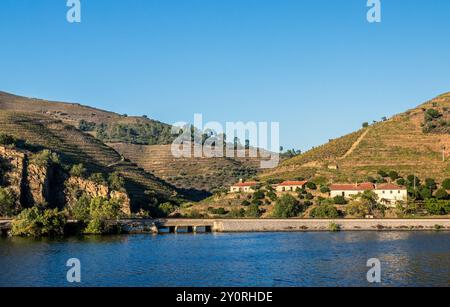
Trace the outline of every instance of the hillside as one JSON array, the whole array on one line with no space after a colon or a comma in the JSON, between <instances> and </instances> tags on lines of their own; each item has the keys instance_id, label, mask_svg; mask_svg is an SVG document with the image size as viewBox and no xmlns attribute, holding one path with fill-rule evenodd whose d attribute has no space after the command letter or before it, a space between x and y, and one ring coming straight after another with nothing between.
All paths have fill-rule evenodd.
<instances>
[{"instance_id":1,"label":"hillside","mask_svg":"<svg viewBox=\"0 0 450 307\"><path fill-rule=\"evenodd\" d=\"M152 146L115 143L109 143L107 144L146 170L167 181L197 199L208 196L209 192L226 187L236 182L240 178L247 178L255 176L259 171L261 158L255 157L254 158L248 157L248 151L246 151L246 158L228 158L224 157L208 158L176 158L171 154L171 145L156 145Z\"/></svg>"},{"instance_id":2,"label":"hillside","mask_svg":"<svg viewBox=\"0 0 450 307\"><path fill-rule=\"evenodd\" d=\"M450 92L437 97L415 108L386 120L374 124L355 132L308 151L303 154L285 161L275 169L268 171L261 175L261 179L277 178L290 179L300 177L322 179L319 181L336 182L352 182L366 180L368 176L376 177L379 170L389 171L393 170L404 176L415 174L421 178L434 178L438 181L450 176Z\"/></svg>"},{"instance_id":3,"label":"hillside","mask_svg":"<svg viewBox=\"0 0 450 307\"><path fill-rule=\"evenodd\" d=\"M52 119L47 116L30 112L19 112L0 109L0 133L11 135L26 142L26 148L36 152L46 148L58 153L63 164L71 165L79 163L83 163L87 169L88 173L100 172L106 174L117 171L125 177L125 187L131 199L131 210L136 211L140 208L152 203L154 199L150 198L149 193L160 203L176 196L176 190L170 185L151 174L146 172L129 162L124 161L118 153L95 138L59 120Z\"/></svg>"},{"instance_id":4,"label":"hillside","mask_svg":"<svg viewBox=\"0 0 450 307\"><path fill-rule=\"evenodd\" d=\"M0 110L19 112L30 112L34 114L60 121L65 124L70 125L98 139L97 145L101 144L102 150L109 150L101 143L105 143L117 152L111 153L111 159L106 164L113 163L121 158L117 154L123 155L126 159L172 184L194 200L207 196L213 191L236 182L241 178L246 178L254 176L259 173L259 158L216 158L212 159L202 158L190 158L176 159L171 155L170 144L175 136L170 134L171 126L145 117L137 117L121 115L75 103L55 102L32 98L23 97L3 92L0 92Z\"/></svg>"}]
</instances>

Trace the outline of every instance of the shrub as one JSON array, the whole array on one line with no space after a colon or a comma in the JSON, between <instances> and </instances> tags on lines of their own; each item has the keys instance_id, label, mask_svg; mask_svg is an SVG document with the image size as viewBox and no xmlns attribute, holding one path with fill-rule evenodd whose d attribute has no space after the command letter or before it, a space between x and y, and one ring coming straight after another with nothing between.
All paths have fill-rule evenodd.
<instances>
[{"instance_id":1,"label":"shrub","mask_svg":"<svg viewBox=\"0 0 450 307\"><path fill-rule=\"evenodd\" d=\"M279 218L288 218L297 216L302 212L302 208L300 204L292 195L286 194L282 196L276 201L273 211L273 216Z\"/></svg>"},{"instance_id":2,"label":"shrub","mask_svg":"<svg viewBox=\"0 0 450 307\"><path fill-rule=\"evenodd\" d=\"M307 193L305 196L305 199L310 200L314 199L314 197L311 193Z\"/></svg>"},{"instance_id":3,"label":"shrub","mask_svg":"<svg viewBox=\"0 0 450 307\"><path fill-rule=\"evenodd\" d=\"M254 200L255 199L258 200L266 198L265 197L265 195L263 191L259 190L257 191L255 191L252 196Z\"/></svg>"},{"instance_id":4,"label":"shrub","mask_svg":"<svg viewBox=\"0 0 450 307\"><path fill-rule=\"evenodd\" d=\"M312 190L316 190L317 188L316 184L312 182L307 182L306 185L307 188Z\"/></svg>"},{"instance_id":5,"label":"shrub","mask_svg":"<svg viewBox=\"0 0 450 307\"><path fill-rule=\"evenodd\" d=\"M335 206L331 205L319 205L311 210L310 216L314 218L337 218L339 217L339 213Z\"/></svg>"},{"instance_id":6,"label":"shrub","mask_svg":"<svg viewBox=\"0 0 450 307\"><path fill-rule=\"evenodd\" d=\"M441 188L436 191L435 196L438 199L443 200L448 199L449 196L446 190Z\"/></svg>"},{"instance_id":7,"label":"shrub","mask_svg":"<svg viewBox=\"0 0 450 307\"><path fill-rule=\"evenodd\" d=\"M81 222L85 222L89 220L90 216L90 206L91 198L85 193L83 193L77 200L75 203L69 210L71 218Z\"/></svg>"},{"instance_id":8,"label":"shrub","mask_svg":"<svg viewBox=\"0 0 450 307\"><path fill-rule=\"evenodd\" d=\"M159 210L162 214L164 217L168 216L176 210L176 207L172 204L170 202L166 202L166 203L161 204L158 206Z\"/></svg>"},{"instance_id":9,"label":"shrub","mask_svg":"<svg viewBox=\"0 0 450 307\"><path fill-rule=\"evenodd\" d=\"M338 195L333 198L334 205L335 204L339 205L343 205L347 204L347 200L345 199L346 198L340 195Z\"/></svg>"},{"instance_id":10,"label":"shrub","mask_svg":"<svg viewBox=\"0 0 450 307\"><path fill-rule=\"evenodd\" d=\"M406 182L405 179L401 178L397 179L396 183L401 186L405 186Z\"/></svg>"},{"instance_id":11,"label":"shrub","mask_svg":"<svg viewBox=\"0 0 450 307\"><path fill-rule=\"evenodd\" d=\"M13 222L11 234L15 236L30 236L34 237L51 236L58 236L64 234L64 228L67 222L67 221L64 215L56 209L45 209L39 206L34 206L34 207L23 210Z\"/></svg>"},{"instance_id":12,"label":"shrub","mask_svg":"<svg viewBox=\"0 0 450 307\"><path fill-rule=\"evenodd\" d=\"M433 199L429 199L425 201L425 207L429 214L436 215L444 215L450 213L450 203L449 201L437 200Z\"/></svg>"},{"instance_id":13,"label":"shrub","mask_svg":"<svg viewBox=\"0 0 450 307\"><path fill-rule=\"evenodd\" d=\"M9 191L3 188L0 188L0 216L3 217L11 217L17 214L15 204L16 200L14 195Z\"/></svg>"},{"instance_id":14,"label":"shrub","mask_svg":"<svg viewBox=\"0 0 450 307\"><path fill-rule=\"evenodd\" d=\"M213 214L220 215L224 215L228 213L223 207L219 207L221 208L211 208L209 211Z\"/></svg>"},{"instance_id":15,"label":"shrub","mask_svg":"<svg viewBox=\"0 0 450 307\"><path fill-rule=\"evenodd\" d=\"M275 192L271 191L270 191L266 193L266 195L271 201L275 201L277 198L277 196Z\"/></svg>"},{"instance_id":16,"label":"shrub","mask_svg":"<svg viewBox=\"0 0 450 307\"><path fill-rule=\"evenodd\" d=\"M425 113L425 120L426 122L431 121L434 119L440 118L442 115L438 110L434 109L427 109Z\"/></svg>"},{"instance_id":17,"label":"shrub","mask_svg":"<svg viewBox=\"0 0 450 307\"><path fill-rule=\"evenodd\" d=\"M241 204L243 206L249 206L250 204L251 203L247 200L243 200Z\"/></svg>"},{"instance_id":18,"label":"shrub","mask_svg":"<svg viewBox=\"0 0 450 307\"><path fill-rule=\"evenodd\" d=\"M337 232L341 230L341 226L340 225L333 222L330 222L329 226L329 230L333 232Z\"/></svg>"},{"instance_id":19,"label":"shrub","mask_svg":"<svg viewBox=\"0 0 450 307\"><path fill-rule=\"evenodd\" d=\"M70 175L76 177L84 177L85 173L86 173L86 169L82 163L78 164L76 164L71 167L70 171Z\"/></svg>"},{"instance_id":20,"label":"shrub","mask_svg":"<svg viewBox=\"0 0 450 307\"><path fill-rule=\"evenodd\" d=\"M51 165L52 164L60 164L60 160L58 154L55 153L47 149L45 149L35 154L31 157L31 162L36 165L42 167L47 167Z\"/></svg>"},{"instance_id":21,"label":"shrub","mask_svg":"<svg viewBox=\"0 0 450 307\"><path fill-rule=\"evenodd\" d=\"M369 212L368 207L364 204L362 202L354 201L355 202L351 202L345 209L346 214L352 216L361 218L366 216Z\"/></svg>"},{"instance_id":22,"label":"shrub","mask_svg":"<svg viewBox=\"0 0 450 307\"><path fill-rule=\"evenodd\" d=\"M109 174L108 180L110 188L117 191L121 191L124 190L125 184L125 180L121 174L117 172L112 172L114 173Z\"/></svg>"},{"instance_id":23,"label":"shrub","mask_svg":"<svg viewBox=\"0 0 450 307\"><path fill-rule=\"evenodd\" d=\"M78 128L82 131L94 131L96 127L96 123L92 122L89 122L85 120L80 120L79 123Z\"/></svg>"},{"instance_id":24,"label":"shrub","mask_svg":"<svg viewBox=\"0 0 450 307\"><path fill-rule=\"evenodd\" d=\"M372 183L376 183L378 181L373 177L369 176L368 178L367 176L367 181Z\"/></svg>"},{"instance_id":25,"label":"shrub","mask_svg":"<svg viewBox=\"0 0 450 307\"><path fill-rule=\"evenodd\" d=\"M450 178L445 179L442 183L442 188L447 189L445 190L450 190Z\"/></svg>"},{"instance_id":26,"label":"shrub","mask_svg":"<svg viewBox=\"0 0 450 307\"><path fill-rule=\"evenodd\" d=\"M388 177L388 174L383 170L379 170L377 173L379 176L384 178Z\"/></svg>"},{"instance_id":27,"label":"shrub","mask_svg":"<svg viewBox=\"0 0 450 307\"><path fill-rule=\"evenodd\" d=\"M369 123L368 122L364 122L363 124L362 122L362 127L365 128L369 127Z\"/></svg>"},{"instance_id":28,"label":"shrub","mask_svg":"<svg viewBox=\"0 0 450 307\"><path fill-rule=\"evenodd\" d=\"M108 200L102 197L96 197L91 200L89 207L89 220L86 228L82 231L86 234L98 234L111 233L114 229L108 223L107 221L116 220L120 217L121 211L120 212L121 206L119 202L115 200Z\"/></svg>"},{"instance_id":29,"label":"shrub","mask_svg":"<svg viewBox=\"0 0 450 307\"><path fill-rule=\"evenodd\" d=\"M328 193L330 192L330 188L326 186L321 186L320 188L320 192L326 194L324 193Z\"/></svg>"},{"instance_id":30,"label":"shrub","mask_svg":"<svg viewBox=\"0 0 450 307\"><path fill-rule=\"evenodd\" d=\"M0 136L0 145L15 145L17 141L15 137L12 136L7 134L1 133Z\"/></svg>"},{"instance_id":31,"label":"shrub","mask_svg":"<svg viewBox=\"0 0 450 307\"><path fill-rule=\"evenodd\" d=\"M103 174L101 173L94 173L89 177L89 181L90 180L97 184L103 185L107 185L107 183L105 179Z\"/></svg>"},{"instance_id":32,"label":"shrub","mask_svg":"<svg viewBox=\"0 0 450 307\"><path fill-rule=\"evenodd\" d=\"M253 204L249 206L245 213L246 218L247 217L258 218L261 216L261 212L258 205L254 204Z\"/></svg>"},{"instance_id":33,"label":"shrub","mask_svg":"<svg viewBox=\"0 0 450 307\"><path fill-rule=\"evenodd\" d=\"M228 213L228 217L233 218L241 218L245 216L245 210L243 208L239 209L238 208L234 208Z\"/></svg>"},{"instance_id":34,"label":"shrub","mask_svg":"<svg viewBox=\"0 0 450 307\"><path fill-rule=\"evenodd\" d=\"M434 179L430 178L426 178L425 181L425 186L431 190L435 190L437 187L437 185Z\"/></svg>"},{"instance_id":35,"label":"shrub","mask_svg":"<svg viewBox=\"0 0 450 307\"><path fill-rule=\"evenodd\" d=\"M397 180L399 178L399 174L395 171L390 171L388 174L389 178L393 181Z\"/></svg>"}]
</instances>

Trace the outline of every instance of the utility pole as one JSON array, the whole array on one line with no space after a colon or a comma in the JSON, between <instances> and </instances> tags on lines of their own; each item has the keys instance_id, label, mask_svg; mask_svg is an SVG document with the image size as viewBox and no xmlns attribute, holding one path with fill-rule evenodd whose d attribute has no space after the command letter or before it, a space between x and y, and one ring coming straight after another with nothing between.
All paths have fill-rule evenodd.
<instances>
[{"instance_id":1,"label":"utility pole","mask_svg":"<svg viewBox=\"0 0 450 307\"><path fill-rule=\"evenodd\" d=\"M444 145L440 148L442 148L442 162L445 162L445 160L446 146Z\"/></svg>"}]
</instances>

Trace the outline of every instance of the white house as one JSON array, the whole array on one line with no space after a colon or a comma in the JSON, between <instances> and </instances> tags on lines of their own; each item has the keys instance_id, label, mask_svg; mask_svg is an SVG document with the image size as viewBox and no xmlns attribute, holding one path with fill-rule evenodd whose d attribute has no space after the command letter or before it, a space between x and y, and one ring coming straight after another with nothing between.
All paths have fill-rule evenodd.
<instances>
[{"instance_id":1,"label":"white house","mask_svg":"<svg viewBox=\"0 0 450 307\"><path fill-rule=\"evenodd\" d=\"M258 184L258 182L242 182L242 181L240 182L235 184L230 187L230 192L232 193L247 192L245 193L252 192L253 192L253 188L257 186Z\"/></svg>"},{"instance_id":2,"label":"white house","mask_svg":"<svg viewBox=\"0 0 450 307\"><path fill-rule=\"evenodd\" d=\"M346 198L362 193L367 190L375 192L379 199L380 203L387 205L395 206L399 201L407 201L408 194L406 188L391 183L376 185L372 183L363 183L359 184L334 184L330 186L330 196L333 197L338 196L342 196Z\"/></svg>"},{"instance_id":3,"label":"white house","mask_svg":"<svg viewBox=\"0 0 450 307\"><path fill-rule=\"evenodd\" d=\"M406 202L408 197L407 188L403 187L390 183L387 184L383 184L377 185L374 191L378 196L379 201L383 204L388 205L394 205L398 203L399 201Z\"/></svg>"},{"instance_id":4,"label":"white house","mask_svg":"<svg viewBox=\"0 0 450 307\"><path fill-rule=\"evenodd\" d=\"M290 191L294 192L298 189L303 189L307 183L307 181L286 181L276 185L276 187L275 188L277 192L285 192Z\"/></svg>"},{"instance_id":5,"label":"white house","mask_svg":"<svg viewBox=\"0 0 450 307\"><path fill-rule=\"evenodd\" d=\"M331 197L340 196L347 198L357 194L362 193L367 190L374 190L376 186L372 183L361 183L359 184L332 184L330 187L330 195Z\"/></svg>"}]
</instances>

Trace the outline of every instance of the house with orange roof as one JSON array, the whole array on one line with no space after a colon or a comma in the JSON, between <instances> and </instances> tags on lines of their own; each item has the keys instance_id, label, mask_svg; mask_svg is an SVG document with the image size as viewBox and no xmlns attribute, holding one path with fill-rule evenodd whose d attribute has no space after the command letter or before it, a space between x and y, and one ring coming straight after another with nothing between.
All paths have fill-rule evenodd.
<instances>
[{"instance_id":1,"label":"house with orange roof","mask_svg":"<svg viewBox=\"0 0 450 307\"><path fill-rule=\"evenodd\" d=\"M290 191L294 192L298 189L304 189L307 183L307 181L285 181L275 186L275 188L277 192L286 192Z\"/></svg>"},{"instance_id":2,"label":"house with orange roof","mask_svg":"<svg viewBox=\"0 0 450 307\"><path fill-rule=\"evenodd\" d=\"M255 187L260 183L256 182L253 182L255 181L249 182L243 182L241 179L239 182L235 184L230 187L230 191L231 193L235 193L246 192L246 193L253 192Z\"/></svg>"},{"instance_id":3,"label":"house with orange roof","mask_svg":"<svg viewBox=\"0 0 450 307\"><path fill-rule=\"evenodd\" d=\"M330 187L330 196L332 197L341 196L347 198L357 195L366 191L373 191L378 197L378 199L382 204L395 206L399 201L407 201L408 194L406 188L392 183L389 183L376 185L367 181L366 183L344 184L332 184Z\"/></svg>"}]
</instances>

